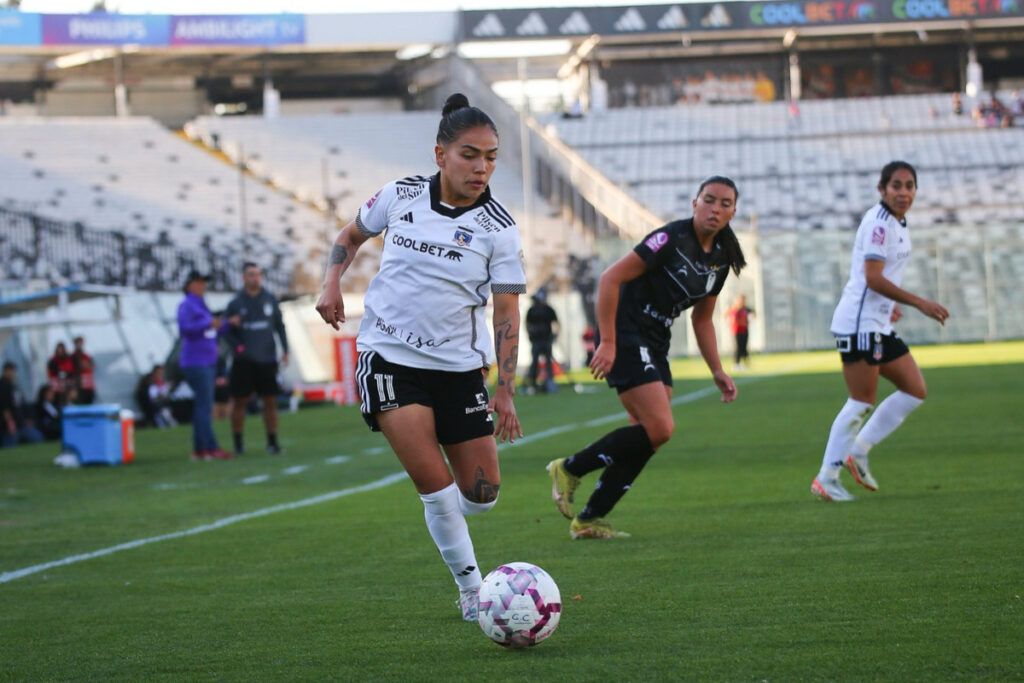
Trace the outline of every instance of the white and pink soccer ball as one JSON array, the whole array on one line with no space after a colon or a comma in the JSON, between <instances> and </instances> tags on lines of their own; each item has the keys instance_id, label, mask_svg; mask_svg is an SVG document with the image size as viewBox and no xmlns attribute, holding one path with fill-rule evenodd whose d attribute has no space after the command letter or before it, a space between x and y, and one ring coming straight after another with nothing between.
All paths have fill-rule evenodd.
<instances>
[{"instance_id":1,"label":"white and pink soccer ball","mask_svg":"<svg viewBox=\"0 0 1024 683\"><path fill-rule=\"evenodd\" d=\"M498 566L485 577L479 592L478 623L486 635L500 645L513 648L521 648L535 645L549 637L558 625L561 612L561 600L558 587L549 574L539 567L526 562L512 562Z\"/></svg>"}]
</instances>

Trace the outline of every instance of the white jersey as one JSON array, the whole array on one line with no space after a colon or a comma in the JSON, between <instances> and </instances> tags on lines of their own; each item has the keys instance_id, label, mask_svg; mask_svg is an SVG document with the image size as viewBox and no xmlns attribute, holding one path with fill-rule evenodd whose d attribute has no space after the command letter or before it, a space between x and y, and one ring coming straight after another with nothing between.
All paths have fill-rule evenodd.
<instances>
[{"instance_id":1,"label":"white jersey","mask_svg":"<svg viewBox=\"0 0 1024 683\"><path fill-rule=\"evenodd\" d=\"M882 273L885 278L897 286L901 285L903 275L911 253L911 242L910 233L905 221L898 220L884 204L879 203L866 212L857 231L851 259L850 277L844 288L832 319L831 330L833 334L844 335L873 332L888 334L892 331L891 315L894 301L867 287L864 269L866 261L880 261L885 263Z\"/></svg>"},{"instance_id":2,"label":"white jersey","mask_svg":"<svg viewBox=\"0 0 1024 683\"><path fill-rule=\"evenodd\" d=\"M373 350L392 363L418 368L451 371L466 371L487 366L495 359L486 318L486 305L491 292L520 294L526 292L525 267L518 228L509 213L486 189L471 207L451 207L440 202L440 174L431 177L415 176L391 182L360 207L355 224L364 235L375 236L386 230L379 272L371 280L365 298L365 312L357 336L357 350Z\"/></svg>"}]
</instances>

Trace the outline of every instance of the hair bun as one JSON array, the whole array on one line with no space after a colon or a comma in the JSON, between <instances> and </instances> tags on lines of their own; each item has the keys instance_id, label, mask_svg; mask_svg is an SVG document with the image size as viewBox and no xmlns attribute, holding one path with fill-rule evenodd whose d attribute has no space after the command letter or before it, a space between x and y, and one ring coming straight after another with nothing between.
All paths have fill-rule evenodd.
<instances>
[{"instance_id":1,"label":"hair bun","mask_svg":"<svg viewBox=\"0 0 1024 683\"><path fill-rule=\"evenodd\" d=\"M442 110L442 116L447 116L456 111L470 106L468 98L461 93L454 93L448 97Z\"/></svg>"}]
</instances>

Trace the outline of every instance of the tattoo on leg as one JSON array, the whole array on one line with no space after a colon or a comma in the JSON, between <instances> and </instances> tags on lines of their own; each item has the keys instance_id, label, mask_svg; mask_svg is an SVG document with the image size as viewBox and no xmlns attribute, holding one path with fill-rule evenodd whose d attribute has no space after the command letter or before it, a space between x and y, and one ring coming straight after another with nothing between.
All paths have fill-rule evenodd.
<instances>
[{"instance_id":1,"label":"tattoo on leg","mask_svg":"<svg viewBox=\"0 0 1024 683\"><path fill-rule=\"evenodd\" d=\"M347 247L341 245L335 244L332 248L329 259L329 265L333 265L344 264L348 257L348 251Z\"/></svg>"},{"instance_id":2,"label":"tattoo on leg","mask_svg":"<svg viewBox=\"0 0 1024 683\"><path fill-rule=\"evenodd\" d=\"M474 487L463 492L467 499L479 503L488 503L494 501L498 496L500 484L492 484L484 475L483 467L478 467L476 473L477 478Z\"/></svg>"}]
</instances>

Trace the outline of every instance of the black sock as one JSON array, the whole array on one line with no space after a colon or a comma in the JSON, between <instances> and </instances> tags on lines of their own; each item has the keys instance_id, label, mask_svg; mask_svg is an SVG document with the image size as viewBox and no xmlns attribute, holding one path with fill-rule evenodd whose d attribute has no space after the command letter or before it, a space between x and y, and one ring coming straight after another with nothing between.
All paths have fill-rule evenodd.
<instances>
[{"instance_id":1,"label":"black sock","mask_svg":"<svg viewBox=\"0 0 1024 683\"><path fill-rule=\"evenodd\" d=\"M267 440L268 446L273 447L278 447L277 438L277 434L267 432Z\"/></svg>"},{"instance_id":2,"label":"black sock","mask_svg":"<svg viewBox=\"0 0 1024 683\"><path fill-rule=\"evenodd\" d=\"M629 431L620 438L628 438L629 445L624 447L611 457L611 463L607 465L587 503L578 516L582 520L607 516L630 487L653 454L654 450L645 430L641 425L631 427L618 430L607 436Z\"/></svg>"},{"instance_id":3,"label":"black sock","mask_svg":"<svg viewBox=\"0 0 1024 683\"><path fill-rule=\"evenodd\" d=\"M564 466L567 472L574 476L581 477L592 471L606 467L623 456L636 451L645 444L649 447L650 443L645 430L640 424L614 430L565 460Z\"/></svg>"},{"instance_id":4,"label":"black sock","mask_svg":"<svg viewBox=\"0 0 1024 683\"><path fill-rule=\"evenodd\" d=\"M243 451L243 438L242 433L238 432L233 433L234 448L235 452L239 453Z\"/></svg>"}]
</instances>

